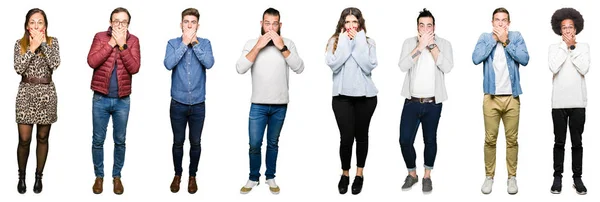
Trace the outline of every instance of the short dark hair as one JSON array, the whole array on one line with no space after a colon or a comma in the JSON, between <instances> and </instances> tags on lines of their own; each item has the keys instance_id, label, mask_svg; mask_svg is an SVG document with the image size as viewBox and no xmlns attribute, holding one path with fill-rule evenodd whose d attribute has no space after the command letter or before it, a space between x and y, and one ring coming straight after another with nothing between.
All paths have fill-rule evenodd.
<instances>
[{"instance_id":1,"label":"short dark hair","mask_svg":"<svg viewBox=\"0 0 600 202\"><path fill-rule=\"evenodd\" d=\"M495 9L492 16L492 22L494 19L494 15L497 13L506 13L508 16L508 20L510 23L510 15L507 9L503 7L502 7Z\"/></svg>"},{"instance_id":2,"label":"short dark hair","mask_svg":"<svg viewBox=\"0 0 600 202\"><path fill-rule=\"evenodd\" d=\"M269 8L265 10L263 14L263 18L264 20L264 16L268 14L274 16L276 16L280 18L280 14L279 11L273 8Z\"/></svg>"},{"instance_id":3,"label":"short dark hair","mask_svg":"<svg viewBox=\"0 0 600 202\"><path fill-rule=\"evenodd\" d=\"M572 8L562 8L555 11L551 18L551 23L553 31L558 35L562 35L561 32L561 24L563 20L567 19L571 19L573 22L576 29L576 34L578 34L583 30L584 26L584 20L580 12Z\"/></svg>"},{"instance_id":4,"label":"short dark hair","mask_svg":"<svg viewBox=\"0 0 600 202\"><path fill-rule=\"evenodd\" d=\"M188 15L191 15L197 17L198 21L200 16L200 15L198 10L194 8L188 8L184 10L181 15L182 19L182 21L184 17Z\"/></svg>"},{"instance_id":5,"label":"short dark hair","mask_svg":"<svg viewBox=\"0 0 600 202\"><path fill-rule=\"evenodd\" d=\"M128 15L128 20L130 24L131 22L131 16L129 12L126 8L121 7L117 7L119 8L116 8L112 11L110 16L109 21L112 21L112 18L113 14L117 13L124 12Z\"/></svg>"},{"instance_id":6,"label":"short dark hair","mask_svg":"<svg viewBox=\"0 0 600 202\"><path fill-rule=\"evenodd\" d=\"M425 8L422 11L421 10L417 19L417 26L419 23L419 19L423 17L431 17L433 21L433 25L435 25L435 19L431 12Z\"/></svg>"}]
</instances>

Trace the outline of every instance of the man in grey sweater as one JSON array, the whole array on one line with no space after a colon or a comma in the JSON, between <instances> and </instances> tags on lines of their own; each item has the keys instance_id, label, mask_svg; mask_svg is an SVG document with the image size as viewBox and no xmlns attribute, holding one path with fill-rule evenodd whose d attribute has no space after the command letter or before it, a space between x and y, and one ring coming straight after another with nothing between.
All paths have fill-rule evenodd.
<instances>
[{"instance_id":1,"label":"man in grey sweater","mask_svg":"<svg viewBox=\"0 0 600 202\"><path fill-rule=\"evenodd\" d=\"M241 188L240 193L245 194L249 193L259 182L261 163L261 147L266 127L268 126L267 135L266 166L265 177L271 193L278 194L280 190L274 179L275 175L278 150L278 140L285 119L289 97L288 91L289 87L289 68L298 74L303 71L304 65L296 50L294 43L289 39L281 37L280 32L281 24L279 11L269 7L263 14L261 33L260 37L247 41L240 57L237 62L236 67L238 73L243 74L251 69L252 81L252 94L249 121L249 142L250 174L246 185Z\"/></svg>"}]
</instances>

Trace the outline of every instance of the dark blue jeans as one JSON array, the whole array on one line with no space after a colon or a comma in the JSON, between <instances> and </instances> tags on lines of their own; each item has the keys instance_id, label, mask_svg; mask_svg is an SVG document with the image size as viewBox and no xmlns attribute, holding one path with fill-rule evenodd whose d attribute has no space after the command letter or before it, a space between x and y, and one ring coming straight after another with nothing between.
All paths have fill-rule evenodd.
<instances>
[{"instance_id":1,"label":"dark blue jeans","mask_svg":"<svg viewBox=\"0 0 600 202\"><path fill-rule=\"evenodd\" d=\"M171 99L170 110L170 116L173 135L173 144L172 148L173 162L175 171L175 175L181 176L183 170L182 165L183 153L183 149L185 138L186 127L189 125L190 158L189 171L189 176L196 176L201 152L201 138L205 117L205 103L203 102L198 104L190 105L183 104Z\"/></svg>"},{"instance_id":2,"label":"dark blue jeans","mask_svg":"<svg viewBox=\"0 0 600 202\"><path fill-rule=\"evenodd\" d=\"M399 140L403 157L407 168L411 171L416 169L416 153L413 146L419 125L422 123L422 128L423 138L425 146L424 151L424 165L426 169L433 169L434 164L437 151L437 141L436 141L438 125L442 109L442 103L437 104L433 103L423 103L412 101L406 99L404 105L401 117L400 130L400 136Z\"/></svg>"},{"instance_id":3,"label":"dark blue jeans","mask_svg":"<svg viewBox=\"0 0 600 202\"><path fill-rule=\"evenodd\" d=\"M275 178L277 156L278 154L278 143L280 134L285 118L287 110L287 104L280 104L276 105L266 104L252 104L251 106L249 118L249 150L250 168L249 179L253 181L258 181L260 177L261 159L261 148L265 131L266 129L267 131L266 168L265 175L267 180Z\"/></svg>"},{"instance_id":4,"label":"dark blue jeans","mask_svg":"<svg viewBox=\"0 0 600 202\"><path fill-rule=\"evenodd\" d=\"M114 158L112 177L121 177L121 172L124 162L126 146L125 147L126 131L130 107L130 97L116 98L107 97L98 93L94 93L93 100L93 131L92 154L95 175L98 177L104 177L104 153L103 147L106 136L108 123L112 115L113 123Z\"/></svg>"}]
</instances>

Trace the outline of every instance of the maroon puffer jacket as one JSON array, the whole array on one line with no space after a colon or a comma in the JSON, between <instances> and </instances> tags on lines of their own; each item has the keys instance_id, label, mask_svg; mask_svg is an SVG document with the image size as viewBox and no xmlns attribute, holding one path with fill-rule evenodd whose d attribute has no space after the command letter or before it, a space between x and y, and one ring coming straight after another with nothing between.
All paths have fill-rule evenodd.
<instances>
[{"instance_id":1,"label":"maroon puffer jacket","mask_svg":"<svg viewBox=\"0 0 600 202\"><path fill-rule=\"evenodd\" d=\"M138 38L128 32L126 42L127 46L127 50L120 51L118 47L111 47L108 43L111 37L110 32L106 31L96 33L89 53L87 59L89 66L94 69L91 85L91 89L98 92L106 95L108 92L110 81L110 77L116 61L117 65L118 97L124 97L131 94L132 75L138 73L140 66L140 48Z\"/></svg>"}]
</instances>

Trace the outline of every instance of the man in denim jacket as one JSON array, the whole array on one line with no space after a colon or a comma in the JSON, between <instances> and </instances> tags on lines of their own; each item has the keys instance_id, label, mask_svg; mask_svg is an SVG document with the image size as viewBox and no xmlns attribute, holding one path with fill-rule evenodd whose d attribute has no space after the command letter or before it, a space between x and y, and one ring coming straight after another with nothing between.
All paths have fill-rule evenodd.
<instances>
[{"instance_id":1,"label":"man in denim jacket","mask_svg":"<svg viewBox=\"0 0 600 202\"><path fill-rule=\"evenodd\" d=\"M516 194L518 191L516 180L517 160L518 154L518 130L520 111L520 101L519 96L522 92L520 84L519 65L527 66L529 59L529 55L524 40L519 32L515 31L508 31L510 20L509 12L504 8L498 8L494 10L492 21L493 29L491 33L484 33L480 36L472 56L473 63L477 65L483 62L484 84L483 82L484 91L483 110L485 129L484 160L485 160L486 178L481 189L482 193L487 194L491 193L495 171L496 151L496 144L500 120L502 120L505 128L506 144L506 158L508 174L507 190L509 194Z\"/></svg>"}]
</instances>

